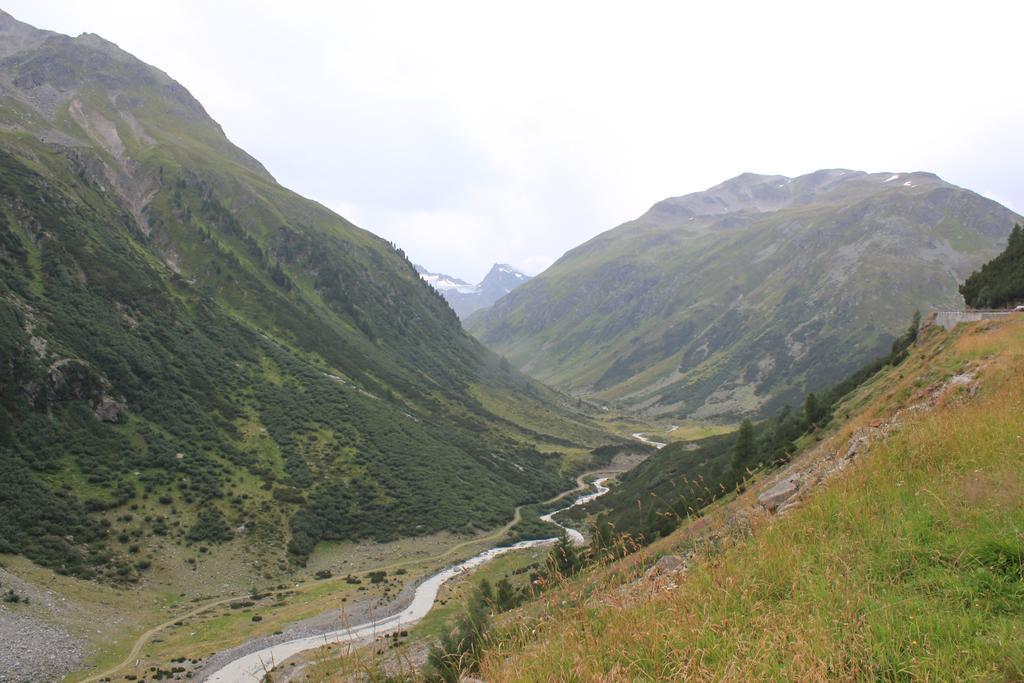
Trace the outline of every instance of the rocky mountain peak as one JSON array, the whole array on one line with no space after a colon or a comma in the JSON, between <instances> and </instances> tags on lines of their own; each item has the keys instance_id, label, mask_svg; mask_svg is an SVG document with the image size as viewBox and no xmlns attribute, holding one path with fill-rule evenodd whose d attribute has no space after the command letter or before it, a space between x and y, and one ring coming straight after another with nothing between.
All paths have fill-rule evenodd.
<instances>
[{"instance_id":1,"label":"rocky mountain peak","mask_svg":"<svg viewBox=\"0 0 1024 683\"><path fill-rule=\"evenodd\" d=\"M495 263L484 279L481 284L485 283L489 280L512 279L519 281L524 281L529 278L524 274L508 264L499 263Z\"/></svg>"},{"instance_id":2,"label":"rocky mountain peak","mask_svg":"<svg viewBox=\"0 0 1024 683\"><path fill-rule=\"evenodd\" d=\"M35 47L48 38L57 34L47 31L41 30L19 21L9 14L0 9L0 60L12 54Z\"/></svg>"},{"instance_id":3,"label":"rocky mountain peak","mask_svg":"<svg viewBox=\"0 0 1024 683\"><path fill-rule=\"evenodd\" d=\"M530 279L529 277L507 264L496 263L482 281L479 286L489 297L493 297L495 301Z\"/></svg>"}]
</instances>

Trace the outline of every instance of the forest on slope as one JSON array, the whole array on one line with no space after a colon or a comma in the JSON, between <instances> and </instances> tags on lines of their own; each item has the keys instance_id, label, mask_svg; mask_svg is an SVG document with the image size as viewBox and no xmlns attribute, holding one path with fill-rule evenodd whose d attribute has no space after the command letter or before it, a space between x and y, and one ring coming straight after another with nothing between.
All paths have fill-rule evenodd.
<instances>
[{"instance_id":1,"label":"forest on slope","mask_svg":"<svg viewBox=\"0 0 1024 683\"><path fill-rule=\"evenodd\" d=\"M0 552L20 553L67 574L130 582L154 564L164 543L213 545L240 537L265 570L304 558L321 539L390 539L445 530L465 532L506 523L516 504L544 499L572 483L559 449L595 447L608 439L590 420L570 411L560 396L518 374L464 332L455 314L396 247L278 184L260 164L233 144L182 85L94 34L74 38L37 30L0 13L0 122L0 466Z\"/></svg>"},{"instance_id":2,"label":"forest on slope","mask_svg":"<svg viewBox=\"0 0 1024 683\"><path fill-rule=\"evenodd\" d=\"M1017 223L1011 233L1004 251L970 276L959 289L968 306L975 308L1001 308L1014 306L1024 303L1024 229Z\"/></svg>"}]
</instances>

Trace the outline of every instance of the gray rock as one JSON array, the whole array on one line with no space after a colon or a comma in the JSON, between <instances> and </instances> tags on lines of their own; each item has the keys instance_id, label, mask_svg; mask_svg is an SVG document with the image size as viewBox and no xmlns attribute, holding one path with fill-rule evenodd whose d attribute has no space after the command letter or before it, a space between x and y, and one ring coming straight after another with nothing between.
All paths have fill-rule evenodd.
<instances>
[{"instance_id":1,"label":"gray rock","mask_svg":"<svg viewBox=\"0 0 1024 683\"><path fill-rule=\"evenodd\" d=\"M104 395L99 401L94 410L94 414L99 421L108 422L119 422L122 416L126 411L127 408L125 404L108 396Z\"/></svg>"},{"instance_id":2,"label":"gray rock","mask_svg":"<svg viewBox=\"0 0 1024 683\"><path fill-rule=\"evenodd\" d=\"M682 571L686 568L686 562L684 558L674 555L667 555L660 558L647 572L647 576L650 577Z\"/></svg>"},{"instance_id":3,"label":"gray rock","mask_svg":"<svg viewBox=\"0 0 1024 683\"><path fill-rule=\"evenodd\" d=\"M79 667L84 654L84 642L71 636L63 627L52 625L19 609L3 606L0 610L0 681L31 681L35 682L58 681Z\"/></svg>"},{"instance_id":4,"label":"gray rock","mask_svg":"<svg viewBox=\"0 0 1024 683\"><path fill-rule=\"evenodd\" d=\"M781 515L785 514L790 510L795 508L799 506L800 501L794 498L786 502L779 507L776 514Z\"/></svg>"},{"instance_id":5,"label":"gray rock","mask_svg":"<svg viewBox=\"0 0 1024 683\"><path fill-rule=\"evenodd\" d=\"M861 453L865 452L868 448L869 444L867 436L860 435L862 436L855 436L849 440L849 447L845 457L848 459L852 459Z\"/></svg>"},{"instance_id":6,"label":"gray rock","mask_svg":"<svg viewBox=\"0 0 1024 683\"><path fill-rule=\"evenodd\" d=\"M108 393L112 388L110 382L86 362L65 357L52 363L44 377L36 379L21 387L29 404L39 406L42 402L89 401L95 416L98 420L106 422L119 422L127 409L124 402L113 397Z\"/></svg>"},{"instance_id":7,"label":"gray rock","mask_svg":"<svg viewBox=\"0 0 1024 683\"><path fill-rule=\"evenodd\" d=\"M794 474L782 480L758 496L758 501L762 505L770 512L774 512L783 504L796 495L800 488L800 475Z\"/></svg>"}]
</instances>

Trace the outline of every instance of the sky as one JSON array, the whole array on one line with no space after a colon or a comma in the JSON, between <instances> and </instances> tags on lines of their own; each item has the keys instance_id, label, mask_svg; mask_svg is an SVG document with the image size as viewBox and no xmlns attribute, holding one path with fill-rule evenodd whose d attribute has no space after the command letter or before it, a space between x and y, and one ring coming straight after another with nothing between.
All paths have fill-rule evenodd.
<instances>
[{"instance_id":1,"label":"sky","mask_svg":"<svg viewBox=\"0 0 1024 683\"><path fill-rule=\"evenodd\" d=\"M97 33L176 78L198 98L234 142L258 158L282 184L323 203L362 227L397 243L417 264L477 283L496 261L536 275L570 248L647 210L661 199L707 188L745 171L794 175L836 167L878 172L931 171L1024 213L1024 90L1021 86L1023 3L1015 2L696 2L389 2L218 0L6 0L2 9L35 26L70 34Z\"/></svg>"}]
</instances>

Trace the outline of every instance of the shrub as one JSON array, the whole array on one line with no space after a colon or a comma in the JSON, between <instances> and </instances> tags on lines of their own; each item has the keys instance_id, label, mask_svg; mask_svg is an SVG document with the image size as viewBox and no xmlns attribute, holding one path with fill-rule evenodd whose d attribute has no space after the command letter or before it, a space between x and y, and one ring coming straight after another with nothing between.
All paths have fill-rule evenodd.
<instances>
[{"instance_id":1,"label":"shrub","mask_svg":"<svg viewBox=\"0 0 1024 683\"><path fill-rule=\"evenodd\" d=\"M233 538L233 532L228 526L223 516L216 507L208 506L199 513L196 522L187 534L187 538L192 541L210 541L215 543L228 541Z\"/></svg>"}]
</instances>

